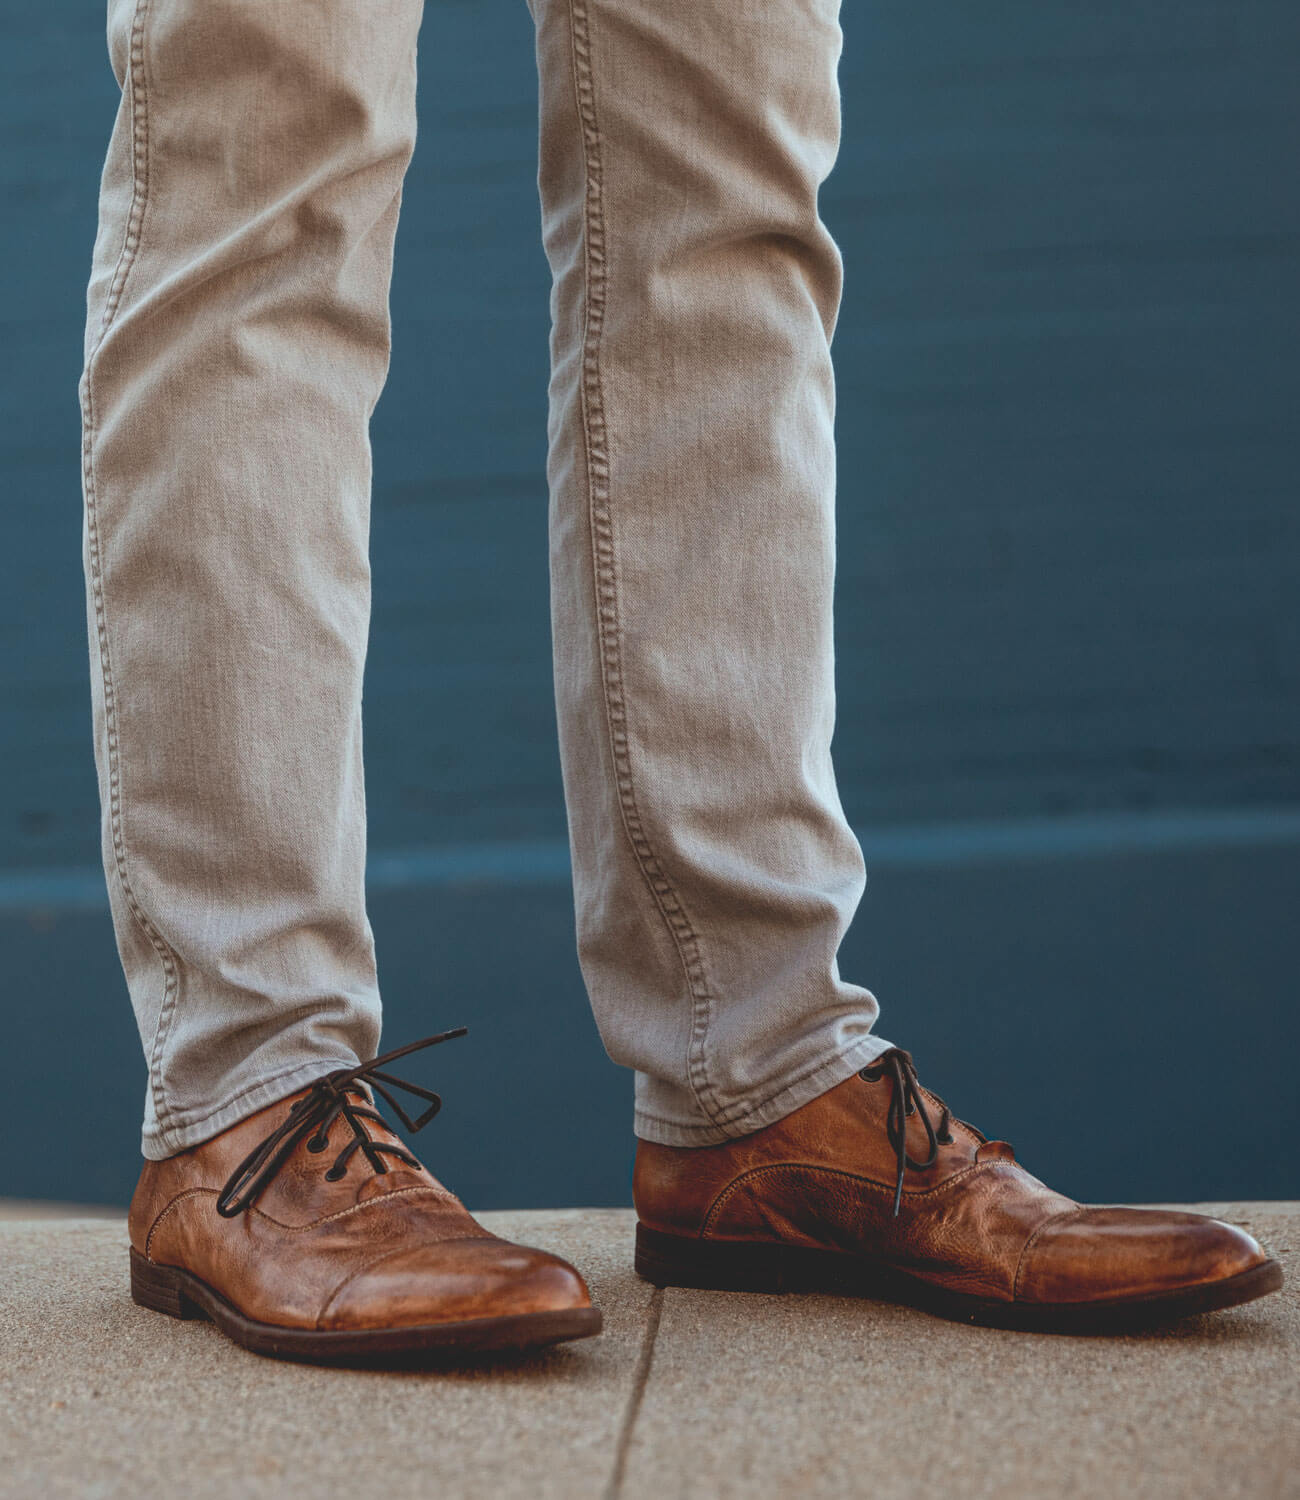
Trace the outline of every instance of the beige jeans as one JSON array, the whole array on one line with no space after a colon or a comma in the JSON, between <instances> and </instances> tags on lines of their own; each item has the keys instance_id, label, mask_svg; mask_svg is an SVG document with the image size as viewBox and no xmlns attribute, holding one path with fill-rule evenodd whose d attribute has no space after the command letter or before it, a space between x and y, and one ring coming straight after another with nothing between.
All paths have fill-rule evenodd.
<instances>
[{"instance_id":1,"label":"beige jeans","mask_svg":"<svg viewBox=\"0 0 1300 1500\"><path fill-rule=\"evenodd\" d=\"M606 1050L636 1072L636 1133L670 1145L714 1143L780 1118L880 1054L874 997L838 974L836 954L866 877L833 780L834 383L829 347L841 290L841 258L816 205L839 138L837 0L536 0L542 236L553 273L548 465L554 671L581 966ZM108 51L123 94L103 171L82 374L86 572L104 858L117 940L150 1070L142 1149L161 1158L379 1047L380 1004L366 899L361 694L369 615L369 421L389 369L389 277L404 174L414 145L418 0L109 0Z\"/></svg>"}]
</instances>

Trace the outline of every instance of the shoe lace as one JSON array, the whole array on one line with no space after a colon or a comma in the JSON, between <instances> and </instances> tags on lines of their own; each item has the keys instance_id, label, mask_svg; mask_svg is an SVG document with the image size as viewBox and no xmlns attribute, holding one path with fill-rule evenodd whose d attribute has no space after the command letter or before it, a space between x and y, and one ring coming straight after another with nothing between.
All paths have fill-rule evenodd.
<instances>
[{"instance_id":1,"label":"shoe lace","mask_svg":"<svg viewBox=\"0 0 1300 1500\"><path fill-rule=\"evenodd\" d=\"M328 1149L330 1128L341 1116L353 1133L324 1175L329 1182L342 1179L354 1154L361 1152L377 1174L387 1173L386 1155L417 1169L420 1162L402 1146L373 1139L365 1128L365 1120L387 1125L382 1115L350 1096L367 1099L359 1084L367 1083L389 1104L409 1132L418 1132L440 1111L442 1100L437 1093L383 1071L384 1066L406 1055L467 1034L467 1028L459 1027L403 1046L350 1068L335 1070L315 1082L294 1104L287 1117L244 1158L227 1179L215 1203L219 1215L230 1219L247 1210L268 1185L303 1138L310 1135L306 1148L314 1153ZM426 1101L428 1108L412 1119L389 1089L397 1088Z\"/></svg>"},{"instance_id":2,"label":"shoe lace","mask_svg":"<svg viewBox=\"0 0 1300 1500\"><path fill-rule=\"evenodd\" d=\"M893 1210L895 1218L899 1214L905 1174L908 1168L918 1171L925 1170L937 1161L939 1145L953 1144L950 1128L953 1118L947 1104L931 1095L942 1111L937 1129L931 1118L911 1054L900 1048L890 1048L874 1062L860 1070L859 1077L874 1083L889 1073L893 1083L886 1121L887 1136L896 1153L897 1169ZM923 1161L914 1160L907 1152L906 1120L914 1115L920 1118L928 1139L928 1153Z\"/></svg>"}]
</instances>

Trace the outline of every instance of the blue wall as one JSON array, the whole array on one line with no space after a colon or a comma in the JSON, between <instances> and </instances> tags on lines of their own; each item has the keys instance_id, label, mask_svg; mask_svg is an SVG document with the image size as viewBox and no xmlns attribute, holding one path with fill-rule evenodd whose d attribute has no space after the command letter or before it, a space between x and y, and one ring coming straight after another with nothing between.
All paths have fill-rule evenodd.
<instances>
[{"instance_id":1,"label":"blue wall","mask_svg":"<svg viewBox=\"0 0 1300 1500\"><path fill-rule=\"evenodd\" d=\"M823 203L846 258L846 295L836 338L840 446L837 757L844 801L866 848L872 880L842 965L883 998L883 1034L915 1050L926 1080L1065 1190L1103 1199L1296 1195L1300 1181L1282 1146L1296 1126L1296 899L1300 866L1300 512L1296 498L1299 10L1288 0L1047 0L986 6L939 0L845 7L844 144ZM392 375L375 417L374 622L366 697L374 910L391 1041L466 1020L473 1036L430 1061L449 1102L426 1155L474 1205L625 1201L629 1081L603 1061L574 962L549 664L544 457L548 277L538 230L532 29L523 0L428 0L421 42L421 130L398 235ZM116 100L99 2L2 3L1 250L5 282L0 468L10 540L0 575L0 931L6 942L11 1104L32 1144L5 1152L0 1194L120 1200L132 1184L143 1071L101 895L81 572L77 376L98 177Z\"/></svg>"}]
</instances>

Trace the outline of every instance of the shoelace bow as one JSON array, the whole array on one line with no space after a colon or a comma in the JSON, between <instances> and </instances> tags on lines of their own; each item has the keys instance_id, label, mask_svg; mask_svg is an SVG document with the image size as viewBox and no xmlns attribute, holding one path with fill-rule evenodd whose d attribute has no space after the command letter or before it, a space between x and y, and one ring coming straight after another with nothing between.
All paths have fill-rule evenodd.
<instances>
[{"instance_id":1,"label":"shoelace bow","mask_svg":"<svg viewBox=\"0 0 1300 1500\"><path fill-rule=\"evenodd\" d=\"M409 1132L418 1132L440 1111L442 1100L437 1093L383 1071L384 1066L406 1055L467 1034L467 1028L460 1027L408 1044L350 1068L336 1070L318 1080L293 1106L286 1118L236 1167L224 1185L216 1203L217 1213L231 1219L250 1207L305 1136L311 1134L307 1149L316 1153L328 1149L330 1128L341 1116L353 1134L324 1175L328 1181L341 1180L354 1153L361 1151L376 1173L387 1173L386 1155L417 1169L421 1163L400 1145L372 1139L362 1122L371 1121L387 1126L383 1116L363 1103L357 1104L348 1091L364 1100L366 1095L355 1085L366 1082L387 1102ZM389 1089L394 1087L425 1100L428 1106L417 1118L411 1118Z\"/></svg>"},{"instance_id":2,"label":"shoelace bow","mask_svg":"<svg viewBox=\"0 0 1300 1500\"><path fill-rule=\"evenodd\" d=\"M938 1099L942 1112L937 1130L930 1117L911 1054L901 1048L893 1048L884 1053L872 1064L860 1070L859 1077L874 1083L889 1073L893 1084L886 1120L887 1136L896 1153L897 1169L893 1213L895 1217L899 1214L906 1169L925 1170L937 1161L939 1146L954 1143L949 1128L954 1119L946 1103ZM925 1160L916 1161L907 1153L906 1120L914 1115L918 1116L926 1130L929 1150ZM982 1142L985 1138L979 1131L973 1131Z\"/></svg>"}]
</instances>

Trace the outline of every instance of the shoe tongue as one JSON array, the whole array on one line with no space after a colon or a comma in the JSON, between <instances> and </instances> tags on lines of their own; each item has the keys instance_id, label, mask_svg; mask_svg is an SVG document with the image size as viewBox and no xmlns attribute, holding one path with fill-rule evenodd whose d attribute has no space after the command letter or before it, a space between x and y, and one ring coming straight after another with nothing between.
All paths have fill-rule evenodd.
<instances>
[{"instance_id":1,"label":"shoe tongue","mask_svg":"<svg viewBox=\"0 0 1300 1500\"><path fill-rule=\"evenodd\" d=\"M998 1160L1015 1161L1014 1149L1010 1143L1000 1140L991 1140L981 1143L977 1149L975 1156L975 1161Z\"/></svg>"},{"instance_id":2,"label":"shoe tongue","mask_svg":"<svg viewBox=\"0 0 1300 1500\"><path fill-rule=\"evenodd\" d=\"M362 1107L373 1111L381 1118L362 1117L360 1125L370 1139L380 1145L393 1145L417 1157L416 1150L382 1114L372 1097L368 1096ZM339 1149L354 1139L352 1127L340 1113L330 1125L331 1150L325 1154L331 1161L336 1135ZM409 1175L414 1171L399 1159L385 1153L383 1157L390 1173L403 1172ZM364 1151L360 1147L351 1158L350 1165L368 1162Z\"/></svg>"}]
</instances>

